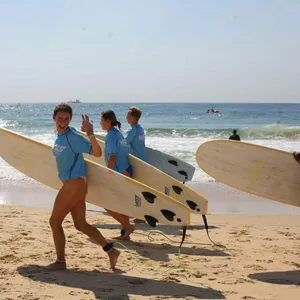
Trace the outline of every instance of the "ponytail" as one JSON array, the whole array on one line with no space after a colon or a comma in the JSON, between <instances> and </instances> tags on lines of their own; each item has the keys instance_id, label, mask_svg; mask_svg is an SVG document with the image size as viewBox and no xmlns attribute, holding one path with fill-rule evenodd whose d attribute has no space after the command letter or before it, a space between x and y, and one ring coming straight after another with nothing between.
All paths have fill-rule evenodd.
<instances>
[{"instance_id":1,"label":"ponytail","mask_svg":"<svg viewBox=\"0 0 300 300\"><path fill-rule=\"evenodd\" d=\"M117 124L116 124L119 130L120 128L121 130L121 121L120 123L117 119Z\"/></svg>"},{"instance_id":2,"label":"ponytail","mask_svg":"<svg viewBox=\"0 0 300 300\"><path fill-rule=\"evenodd\" d=\"M112 110L107 110L101 113L102 117L106 120L110 120L112 126L117 126L120 130L121 128L121 122L118 121L115 114Z\"/></svg>"}]
</instances>

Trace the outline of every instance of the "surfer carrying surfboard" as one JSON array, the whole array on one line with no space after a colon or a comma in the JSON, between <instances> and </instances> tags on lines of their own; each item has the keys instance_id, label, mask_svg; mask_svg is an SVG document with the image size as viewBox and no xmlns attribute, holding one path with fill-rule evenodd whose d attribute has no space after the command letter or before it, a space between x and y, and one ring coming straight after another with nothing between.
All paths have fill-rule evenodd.
<instances>
[{"instance_id":1,"label":"surfer carrying surfboard","mask_svg":"<svg viewBox=\"0 0 300 300\"><path fill-rule=\"evenodd\" d=\"M130 107L127 114L126 118L128 123L131 127L131 129L126 132L125 137L126 140L129 148L129 153L146 162L147 162L147 150L145 144L145 135L144 130L140 124L139 125L139 120L142 114L141 110L139 108L135 107ZM145 220L135 219L132 221L137 224L138 223L145 223Z\"/></svg>"},{"instance_id":2,"label":"surfer carrying surfboard","mask_svg":"<svg viewBox=\"0 0 300 300\"><path fill-rule=\"evenodd\" d=\"M105 151L104 156L107 167L125 175L125 176L132 177L132 168L129 163L128 156L128 146L126 140L121 132L115 127L121 128L121 123L117 119L115 113L111 110L107 110L101 113L101 125L103 130L107 131L107 134L105 138ZM121 224L121 235L115 239L124 240L130 240L130 234L134 231L135 227L131 224L130 225L129 217L119 213L111 211L106 209L107 212L116 220Z\"/></svg>"},{"instance_id":3,"label":"surfer carrying surfboard","mask_svg":"<svg viewBox=\"0 0 300 300\"><path fill-rule=\"evenodd\" d=\"M147 162L147 150L145 144L145 135L144 130L140 124L139 125L139 120L142 114L141 110L139 108L135 107L130 107L127 114L126 118L128 123L131 127L131 129L126 132L125 138L129 147L129 153L133 155L146 162Z\"/></svg>"},{"instance_id":4,"label":"surfer carrying surfboard","mask_svg":"<svg viewBox=\"0 0 300 300\"><path fill-rule=\"evenodd\" d=\"M87 168L83 157L83 153L91 154L98 157L102 155L101 149L93 133L93 125L89 120L88 115L82 116L82 127L89 137L89 141L75 131L75 129L69 126L72 118L72 108L66 104L60 104L55 107L53 114L57 135L53 149L53 153L56 159L58 171L58 175L63 184L56 197L51 216L50 221L57 257L57 261L47 267L53 270L65 270L67 266L65 258L65 237L62 224L66 216L71 212L75 228L88 236L97 243L102 246L103 250L108 254L111 268L115 268L120 252L114 248L112 243L108 243L99 230L87 223L86 218L86 204L85 200L88 188L86 181Z\"/></svg>"}]
</instances>

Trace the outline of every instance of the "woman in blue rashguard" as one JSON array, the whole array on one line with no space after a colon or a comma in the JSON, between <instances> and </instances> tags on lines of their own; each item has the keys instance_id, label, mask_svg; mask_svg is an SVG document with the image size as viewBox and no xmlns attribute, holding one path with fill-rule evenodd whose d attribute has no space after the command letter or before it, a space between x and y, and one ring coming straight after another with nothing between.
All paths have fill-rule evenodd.
<instances>
[{"instance_id":1,"label":"woman in blue rashguard","mask_svg":"<svg viewBox=\"0 0 300 300\"><path fill-rule=\"evenodd\" d=\"M101 126L107 133L105 140L105 153L104 157L108 168L112 169L129 177L132 177L132 169L129 164L128 155L128 148L126 140L122 134L115 126L121 127L121 123L117 119L115 113L111 110L107 110L101 113ZM135 230L134 225L130 224L129 217L109 210L107 211L110 215L121 224L122 228L121 232L121 236L117 237L117 239L124 240L130 240L130 234Z\"/></svg>"},{"instance_id":2,"label":"woman in blue rashguard","mask_svg":"<svg viewBox=\"0 0 300 300\"><path fill-rule=\"evenodd\" d=\"M86 180L87 168L83 157L83 153L88 153L97 156L101 156L102 152L93 133L93 124L91 124L87 115L82 116L82 127L89 137L89 141L83 137L73 128L69 126L72 116L72 108L66 104L60 104L55 107L53 114L53 118L57 132L57 135L53 149L53 153L56 159L58 171L58 175L63 184L56 198L50 220L50 224L53 234L57 257L57 261L47 267L54 270L63 270L67 268L65 257L65 237L62 224L66 216L71 212L75 228L88 236L102 247L109 257L111 268L114 269L120 252L114 248L112 243L108 243L101 233L97 229L86 222L86 205L85 200L87 193L87 185Z\"/></svg>"}]
</instances>

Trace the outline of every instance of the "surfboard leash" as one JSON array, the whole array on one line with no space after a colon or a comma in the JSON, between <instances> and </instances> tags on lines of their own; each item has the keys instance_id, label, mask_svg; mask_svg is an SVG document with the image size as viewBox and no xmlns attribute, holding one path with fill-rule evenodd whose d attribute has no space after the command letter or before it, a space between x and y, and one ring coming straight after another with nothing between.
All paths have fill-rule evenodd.
<instances>
[{"instance_id":1,"label":"surfboard leash","mask_svg":"<svg viewBox=\"0 0 300 300\"><path fill-rule=\"evenodd\" d=\"M180 250L183 244L186 237L187 226L183 226L183 230L181 244L180 242L179 250Z\"/></svg>"},{"instance_id":2,"label":"surfboard leash","mask_svg":"<svg viewBox=\"0 0 300 300\"><path fill-rule=\"evenodd\" d=\"M207 220L206 215L203 214L202 216L204 223L206 231L208 238L212 243L214 245L221 248L226 248L225 246L220 244L216 244L210 237L209 232L208 224Z\"/></svg>"},{"instance_id":3,"label":"surfboard leash","mask_svg":"<svg viewBox=\"0 0 300 300\"><path fill-rule=\"evenodd\" d=\"M214 245L221 248L226 248L225 246L220 244L216 244L211 238L209 234L208 222L207 221L206 215L202 214L202 216L204 223L206 231L208 238L211 242ZM182 245L185 238L186 233L186 229L185 227L185 233L184 231L183 236L180 246L180 249ZM185 184L185 181L181 182L184 184Z\"/></svg>"}]
</instances>

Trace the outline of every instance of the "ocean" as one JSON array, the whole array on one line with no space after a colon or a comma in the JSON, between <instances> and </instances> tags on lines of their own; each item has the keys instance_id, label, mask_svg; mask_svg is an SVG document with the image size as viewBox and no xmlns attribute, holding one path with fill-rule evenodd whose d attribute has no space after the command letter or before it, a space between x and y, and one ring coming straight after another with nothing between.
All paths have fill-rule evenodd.
<instances>
[{"instance_id":1,"label":"ocean","mask_svg":"<svg viewBox=\"0 0 300 300\"><path fill-rule=\"evenodd\" d=\"M238 197L245 199L253 199L243 193L216 182L201 170L198 166L195 159L195 152L200 144L210 139L227 139L231 133L233 129L237 129L238 133L243 141L290 151L300 151L300 116L299 112L300 104L281 104L219 103L213 104L207 103L79 103L72 103L74 114L71 126L79 127L81 122L81 114L88 114L93 121L96 132L106 135L100 128L99 120L101 112L107 109L111 109L115 111L125 130L129 128L125 118L129 106L138 106L143 112L140 123L145 129L147 146L165 152L182 159L195 166L196 170L191 186L208 198L213 196L215 204L211 206L211 212L260 212L271 213L275 211L286 213L300 212L297 208L276 203L265 199L262 206L250 205L257 200L241 200L242 207L239 203ZM52 146L55 137L52 114L55 103L18 104L0 104L0 126L20 133L46 143ZM30 189L34 192L44 196L43 190L47 188L18 172L0 158L0 187L2 191L0 198L0 203L34 205L48 205L50 200L34 200L30 199L15 201L7 200L15 197L7 197L7 189L12 193L11 187ZM235 205L227 205L222 198L235 199ZM212 107L220 112L217 114L209 114L205 112Z\"/></svg>"}]
</instances>

